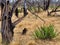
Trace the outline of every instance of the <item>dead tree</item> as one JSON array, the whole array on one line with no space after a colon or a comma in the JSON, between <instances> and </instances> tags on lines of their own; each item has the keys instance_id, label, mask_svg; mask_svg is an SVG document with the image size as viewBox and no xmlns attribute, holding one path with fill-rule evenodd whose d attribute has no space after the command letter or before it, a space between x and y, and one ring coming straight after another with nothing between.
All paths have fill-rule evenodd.
<instances>
[{"instance_id":1,"label":"dead tree","mask_svg":"<svg viewBox=\"0 0 60 45\"><path fill-rule=\"evenodd\" d=\"M50 12L49 10L47 15L49 16L53 13L56 12L60 12L60 10L58 9L60 6L60 4L59 4L54 7L56 8L53 8Z\"/></svg>"},{"instance_id":2,"label":"dead tree","mask_svg":"<svg viewBox=\"0 0 60 45\"><path fill-rule=\"evenodd\" d=\"M9 1L3 0L1 2L1 11L2 11L1 15L2 21L1 20L2 25L1 23L1 29L2 39L2 43L3 45L7 45L12 41L14 33L13 31L15 27L16 23L17 24L24 19L26 15L20 18L14 22L12 24L12 20L11 20L13 13L16 9L17 8L19 3L20 3L21 0L17 0L12 7L11 11L9 8L10 4L9 6ZM3 7L3 8L2 9L2 7Z\"/></svg>"},{"instance_id":3,"label":"dead tree","mask_svg":"<svg viewBox=\"0 0 60 45\"><path fill-rule=\"evenodd\" d=\"M50 0L44 0L43 3L44 7L43 10L48 10L48 9L50 5Z\"/></svg>"},{"instance_id":4,"label":"dead tree","mask_svg":"<svg viewBox=\"0 0 60 45\"><path fill-rule=\"evenodd\" d=\"M56 5L55 8L54 8L50 11L47 10L49 9L51 0L45 0L43 1L44 3L43 2L44 7L43 10L46 11L47 11L47 15L50 16L52 12L53 13L56 12L60 12L60 10L57 9L60 7L60 4Z\"/></svg>"},{"instance_id":5,"label":"dead tree","mask_svg":"<svg viewBox=\"0 0 60 45\"><path fill-rule=\"evenodd\" d=\"M16 8L15 13L16 17L18 17L18 12L19 14L18 8Z\"/></svg>"},{"instance_id":6,"label":"dead tree","mask_svg":"<svg viewBox=\"0 0 60 45\"><path fill-rule=\"evenodd\" d=\"M27 9L27 7L26 0L24 0L24 8L23 6L24 16L26 16L28 14Z\"/></svg>"}]
</instances>

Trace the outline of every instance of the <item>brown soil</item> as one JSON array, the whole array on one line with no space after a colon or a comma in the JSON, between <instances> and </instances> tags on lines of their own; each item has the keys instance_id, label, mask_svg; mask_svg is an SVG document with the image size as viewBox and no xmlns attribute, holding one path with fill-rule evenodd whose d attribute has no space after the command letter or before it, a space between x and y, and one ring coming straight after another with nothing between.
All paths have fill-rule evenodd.
<instances>
[{"instance_id":1,"label":"brown soil","mask_svg":"<svg viewBox=\"0 0 60 45\"><path fill-rule=\"evenodd\" d=\"M45 20L45 24L44 23L43 21L37 17L37 18L32 14L29 12L29 14L18 24L16 26L14 30L14 36L12 42L11 41L10 45L60 45L60 36L59 36L52 40L41 40L37 39L37 40L33 38L32 33L33 35L34 30L38 27L42 26L44 24L44 25L55 24L54 25L57 32L60 32L60 17L56 16L52 17L50 16L48 17L46 12L42 12L38 14L38 16ZM26 35L22 35L22 32L24 28L27 28L28 31L27 31ZM18 19L17 17L13 16L12 21L13 19L13 22ZM20 17L24 14L20 13L22 14L19 14L19 18ZM1 37L0 39L1 41Z\"/></svg>"}]
</instances>

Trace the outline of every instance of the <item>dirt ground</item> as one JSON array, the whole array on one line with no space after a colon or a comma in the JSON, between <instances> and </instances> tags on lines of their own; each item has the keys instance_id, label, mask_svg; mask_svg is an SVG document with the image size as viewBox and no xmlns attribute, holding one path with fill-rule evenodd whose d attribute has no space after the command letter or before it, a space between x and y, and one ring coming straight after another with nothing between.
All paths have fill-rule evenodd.
<instances>
[{"instance_id":1,"label":"dirt ground","mask_svg":"<svg viewBox=\"0 0 60 45\"><path fill-rule=\"evenodd\" d=\"M10 45L60 45L60 36L58 36L53 40L41 40L37 39L37 40L33 38L32 33L33 35L34 30L38 27L42 26L44 24L45 25L54 24L55 28L56 31L59 32L60 32L60 17L58 16L51 17L51 16L48 17L46 12L42 12L37 15L42 18L45 22L45 23L40 19L39 18L34 16L34 15L29 12L27 16L18 24L16 26L14 30L14 36L12 42L11 41ZM24 28L27 28L27 32L26 35L22 35L22 32ZM18 19L17 17L13 15L12 21L14 22L14 21ZM20 13L22 14L19 14L19 18L20 17L24 14ZM1 42L1 36L0 38L0 42ZM1 44L2 43L0 43L0 44Z\"/></svg>"}]
</instances>

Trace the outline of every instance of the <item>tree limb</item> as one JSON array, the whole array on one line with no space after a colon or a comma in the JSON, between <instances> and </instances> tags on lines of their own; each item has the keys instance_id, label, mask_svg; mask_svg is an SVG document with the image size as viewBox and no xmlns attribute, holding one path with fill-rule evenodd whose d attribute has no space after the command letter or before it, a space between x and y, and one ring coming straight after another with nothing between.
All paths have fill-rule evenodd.
<instances>
[{"instance_id":1,"label":"tree limb","mask_svg":"<svg viewBox=\"0 0 60 45\"><path fill-rule=\"evenodd\" d=\"M24 18L24 16L20 18L14 22L13 23L14 26L21 22L26 16Z\"/></svg>"},{"instance_id":2,"label":"tree limb","mask_svg":"<svg viewBox=\"0 0 60 45\"><path fill-rule=\"evenodd\" d=\"M12 18L12 15L15 10L18 6L18 4L19 4L21 0L17 0L19 1L16 1L12 7L12 10L10 12Z\"/></svg>"},{"instance_id":3,"label":"tree limb","mask_svg":"<svg viewBox=\"0 0 60 45\"><path fill-rule=\"evenodd\" d=\"M39 16L28 9L28 12L29 10L32 14L40 19L45 23L45 20L40 17ZM26 5L32 6L32 4L27 1L29 3Z\"/></svg>"},{"instance_id":4,"label":"tree limb","mask_svg":"<svg viewBox=\"0 0 60 45\"><path fill-rule=\"evenodd\" d=\"M56 10L60 7L60 5L56 6L53 10L52 8L52 11L48 12L48 16L49 15L54 12L60 12L60 10Z\"/></svg>"}]
</instances>

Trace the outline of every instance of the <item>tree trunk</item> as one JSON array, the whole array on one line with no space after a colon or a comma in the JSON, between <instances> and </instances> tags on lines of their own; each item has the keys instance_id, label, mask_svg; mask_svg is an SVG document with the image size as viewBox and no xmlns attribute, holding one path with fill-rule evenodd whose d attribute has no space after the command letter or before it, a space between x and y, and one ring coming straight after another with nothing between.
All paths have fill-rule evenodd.
<instances>
[{"instance_id":1,"label":"tree trunk","mask_svg":"<svg viewBox=\"0 0 60 45\"><path fill-rule=\"evenodd\" d=\"M3 45L7 45L12 41L14 33L13 30L15 27L14 22L13 24L11 19L13 14L13 13L17 7L17 6L20 2L21 0L16 1L14 5L13 4L11 11L9 7L10 6L9 3L10 2L6 0L2 0L1 4L2 2L1 9L1 19L2 17L1 21L2 25L1 23L1 31L2 39L2 43ZM25 17L23 17L19 20L23 19ZM20 20L17 21L16 22L20 23L18 21ZM3 1L4 1L4 2L3 3ZM2 7L3 7L3 8L2 9ZM25 14L25 16L26 16L26 15ZM16 23L15 22L15 24L16 24Z\"/></svg>"},{"instance_id":2,"label":"tree trunk","mask_svg":"<svg viewBox=\"0 0 60 45\"><path fill-rule=\"evenodd\" d=\"M38 1L38 14L40 11L40 6Z\"/></svg>"},{"instance_id":3,"label":"tree trunk","mask_svg":"<svg viewBox=\"0 0 60 45\"><path fill-rule=\"evenodd\" d=\"M1 29L2 39L2 43L3 45L7 45L11 42L9 41L12 41L14 32L13 33L13 28L14 28L12 24L11 18L8 5L5 5L3 9L1 7L2 11L2 15L1 13L2 19Z\"/></svg>"},{"instance_id":4,"label":"tree trunk","mask_svg":"<svg viewBox=\"0 0 60 45\"><path fill-rule=\"evenodd\" d=\"M3 44L7 44L11 42L9 41L11 41L13 37L13 32L14 34L13 29L13 27L11 22L11 18L9 17L8 19L6 16L2 16L2 27L1 31L2 35L2 42Z\"/></svg>"},{"instance_id":5,"label":"tree trunk","mask_svg":"<svg viewBox=\"0 0 60 45\"><path fill-rule=\"evenodd\" d=\"M44 0L44 9L42 10L46 10L44 11L48 10L50 4L50 0Z\"/></svg>"}]
</instances>

